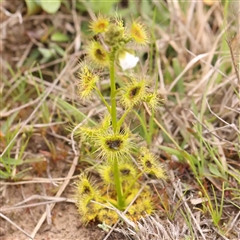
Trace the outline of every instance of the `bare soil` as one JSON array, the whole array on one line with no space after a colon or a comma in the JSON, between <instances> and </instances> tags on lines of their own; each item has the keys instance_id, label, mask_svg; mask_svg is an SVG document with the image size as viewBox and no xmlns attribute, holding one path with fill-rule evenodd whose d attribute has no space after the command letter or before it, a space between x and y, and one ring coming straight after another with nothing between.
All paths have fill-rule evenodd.
<instances>
[{"instance_id":1,"label":"bare soil","mask_svg":"<svg viewBox=\"0 0 240 240\"><path fill-rule=\"evenodd\" d=\"M27 202L23 205L28 204L38 203L46 201L40 197L49 196L54 196L61 184L55 186L51 183L32 183L22 184L20 183L16 185L3 185L1 188L1 204L4 215L29 234L34 230L39 220L42 216L49 206L49 204L46 204L34 207L16 209L5 213L4 209L17 204L31 197L35 198ZM70 202L71 203L59 202L53 209L50 214L44 222L34 239L39 240L51 240L70 239L93 240L91 239L102 240L107 233L97 227L97 223L90 223L86 226L81 224L79 214L74 203ZM47 165L44 164L32 165L32 169L26 174L22 180L34 178L38 177L42 179L47 178L46 170L49 166L49 171L52 178L65 178L71 165L71 157L67 156L66 159L55 162L49 158ZM28 239L28 237L11 224L0 217L0 240L23 240ZM40 137L30 139L32 143L29 146L29 151L31 151L31 156L39 157L40 154L42 157L46 150L46 146ZM65 190L61 197L69 199L74 199L74 192L73 179ZM123 239L120 234L113 234L107 239ZM15 184L13 182L8 184Z\"/></svg>"},{"instance_id":2,"label":"bare soil","mask_svg":"<svg viewBox=\"0 0 240 240\"><path fill-rule=\"evenodd\" d=\"M51 213L52 222L50 226L45 222L34 239L39 240L47 239L51 240L66 239L81 239L85 240L98 239L102 239L105 234L99 229L94 225L86 227L80 225L79 215L74 204L70 203L61 203L56 205L56 206ZM10 219L27 232L31 233L45 210L46 206L42 207L36 207L18 210L15 211L8 214L7 215ZM6 197L2 200L2 204L6 206L6 201L7 204L12 206L18 202L22 201L22 193L26 197L31 196L36 193L36 186L31 186L23 184L21 188L13 186L7 188ZM2 219L0 220L1 230L1 240L20 240L29 239L23 233L18 230L11 224Z\"/></svg>"}]
</instances>

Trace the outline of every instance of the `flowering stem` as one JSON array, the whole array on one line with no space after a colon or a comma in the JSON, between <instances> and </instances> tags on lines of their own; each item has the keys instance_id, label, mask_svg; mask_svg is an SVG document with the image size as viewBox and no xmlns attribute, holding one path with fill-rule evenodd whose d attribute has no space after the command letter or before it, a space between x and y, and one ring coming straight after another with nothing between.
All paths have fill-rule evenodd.
<instances>
[{"instance_id":1,"label":"flowering stem","mask_svg":"<svg viewBox=\"0 0 240 240\"><path fill-rule=\"evenodd\" d=\"M141 125L142 125L145 136L146 141L149 146L151 142L150 136L147 129L146 125L143 119L137 112L138 111L133 110L135 111L133 111L134 113L138 118L141 123Z\"/></svg>"},{"instance_id":2,"label":"flowering stem","mask_svg":"<svg viewBox=\"0 0 240 240\"><path fill-rule=\"evenodd\" d=\"M122 190L122 186L121 184L119 170L118 165L118 161L116 157L114 159L114 181L117 194L118 209L121 210L123 210L125 205L125 201Z\"/></svg>"},{"instance_id":3,"label":"flowering stem","mask_svg":"<svg viewBox=\"0 0 240 240\"><path fill-rule=\"evenodd\" d=\"M110 67L110 73L111 91L111 112L112 124L113 130L116 134L117 126L117 120L116 105L116 101L115 94L116 90L115 81L115 69L114 65L115 59L115 52L113 51L111 52Z\"/></svg>"},{"instance_id":4,"label":"flowering stem","mask_svg":"<svg viewBox=\"0 0 240 240\"><path fill-rule=\"evenodd\" d=\"M144 171L142 172L141 172L137 175L138 176L134 178L129 185L127 189L126 189L124 194L124 198L126 198L129 193L133 188L134 185L137 181L142 175Z\"/></svg>"},{"instance_id":5,"label":"flowering stem","mask_svg":"<svg viewBox=\"0 0 240 240\"><path fill-rule=\"evenodd\" d=\"M118 129L120 129L124 120L127 115L132 109L130 108L128 108L119 120L117 126L118 124Z\"/></svg>"},{"instance_id":6,"label":"flowering stem","mask_svg":"<svg viewBox=\"0 0 240 240\"><path fill-rule=\"evenodd\" d=\"M116 91L115 80L115 65L114 67L115 59L115 52L113 49L112 52L110 54L110 75L111 93L111 97L110 95L111 101L111 111L112 127L115 134L117 131L117 120L116 103L116 99L115 95ZM113 165L114 171L113 169L114 176L114 180L115 188L117 195L118 208L121 210L125 209L124 208L125 202L123 195L122 187L120 179L120 174L118 164L118 160L115 156L114 161L114 167Z\"/></svg>"},{"instance_id":7,"label":"flowering stem","mask_svg":"<svg viewBox=\"0 0 240 240\"><path fill-rule=\"evenodd\" d=\"M106 101L98 88L96 87L95 89L102 101L105 105L107 108L109 113L111 114L111 109L109 105Z\"/></svg>"}]
</instances>

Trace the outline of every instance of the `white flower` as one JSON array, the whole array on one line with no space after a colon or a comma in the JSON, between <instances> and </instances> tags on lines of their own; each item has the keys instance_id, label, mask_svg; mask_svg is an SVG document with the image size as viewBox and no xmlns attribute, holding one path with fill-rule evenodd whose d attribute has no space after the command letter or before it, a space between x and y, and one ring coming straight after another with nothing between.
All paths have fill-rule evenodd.
<instances>
[{"instance_id":1,"label":"white flower","mask_svg":"<svg viewBox=\"0 0 240 240\"><path fill-rule=\"evenodd\" d=\"M127 70L128 69L134 68L138 62L139 60L139 58L135 56L134 55L129 53L130 52L125 51L124 53L119 56L119 63L123 71Z\"/></svg>"}]
</instances>

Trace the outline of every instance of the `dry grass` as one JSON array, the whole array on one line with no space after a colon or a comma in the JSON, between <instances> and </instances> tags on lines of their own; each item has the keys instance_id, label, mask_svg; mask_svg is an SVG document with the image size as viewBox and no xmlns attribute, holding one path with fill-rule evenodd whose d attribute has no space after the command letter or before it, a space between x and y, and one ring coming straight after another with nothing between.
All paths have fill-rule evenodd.
<instances>
[{"instance_id":1,"label":"dry grass","mask_svg":"<svg viewBox=\"0 0 240 240\"><path fill-rule=\"evenodd\" d=\"M158 90L166 99L164 107L160 108L154 117L154 128L151 147L165 164L169 178L167 182L150 181L158 208L154 216L150 216L137 223L129 222L123 213L119 213L126 224L115 225L104 239L111 239L113 231L122 233L114 239L240 239L240 191L240 119L240 77L239 73L240 29L240 4L235 2L226 7L215 1L209 6L200 1L151 1L151 5L159 16L154 20L152 12L145 12L140 3L135 3L143 22L147 23L152 35L152 44L149 48L141 49L142 55L147 52L148 56L140 71L147 72L155 79L159 79ZM25 16L26 9L22 1L16 1L12 6L6 1L1 3L1 55L0 62L2 66L1 79L1 158L8 158L20 160L21 164L9 164L9 170L0 160L0 170L9 176L0 182L2 197L1 217L16 227L21 232L34 240L46 219L50 226L53 221L51 214L57 202L67 202L71 204L72 194L66 191L73 188L70 183L87 165L79 162L79 146L73 136L66 131L69 125L78 124L91 119L97 119L104 109L99 100L80 103L76 91L76 72L78 68L77 63L84 55L83 47L88 37L84 27L95 14L88 8L84 16L80 16L75 1L70 1L70 11L63 6L56 15L41 14L32 16ZM43 56L34 57L37 47L50 48L49 25L70 35L70 41L66 43L57 43L64 51L64 56L57 55L46 63L41 63ZM46 206L31 229L17 220L13 221L11 213L19 209L29 208L30 218L35 214L36 205ZM28 185L34 186L33 190L26 197L21 187ZM9 194L16 185L21 197L13 198ZM1 229L4 238L10 239L9 230ZM220 214L219 224L214 224L215 212ZM145 107L144 111L148 119L151 119L151 112ZM128 20L127 9L120 8L124 17ZM49 184L54 191L48 191ZM101 87L106 88L105 80ZM55 239L62 238L56 235Z\"/></svg>"}]
</instances>

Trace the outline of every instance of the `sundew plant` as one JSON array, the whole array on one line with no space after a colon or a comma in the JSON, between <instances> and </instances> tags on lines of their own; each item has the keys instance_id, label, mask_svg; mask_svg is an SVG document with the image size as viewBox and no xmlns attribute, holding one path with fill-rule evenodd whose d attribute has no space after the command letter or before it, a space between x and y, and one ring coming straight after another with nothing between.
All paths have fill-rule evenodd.
<instances>
[{"instance_id":1,"label":"sundew plant","mask_svg":"<svg viewBox=\"0 0 240 240\"><path fill-rule=\"evenodd\" d=\"M130 220L135 221L153 212L154 208L151 189L147 186L140 191L143 185L142 175L150 174L160 179L165 179L164 170L154 154L143 144L139 144L139 138L136 133L133 133L130 126L126 124L126 119L133 110L144 102L153 112L161 104L162 100L160 96L156 91L152 91L150 86L151 82L147 77L129 70L135 67L138 63L139 59L129 47L130 43L145 45L148 43L148 36L144 25L139 21L133 21L129 26L125 26L121 17L110 18L100 15L91 23L90 28L94 36L89 42L86 48L87 56L80 64L78 88L78 92L81 99L89 99L94 94L98 96L106 107L106 114L102 117L97 126L91 127L84 125L80 127L77 131L82 143L91 144L93 151L92 155L96 160L96 170L102 180L96 184L90 176L85 173L81 174L76 184L76 204L81 217L82 222L87 223L93 220L97 220L109 225L116 223L119 217L117 213L114 209L125 211L126 215ZM101 79L100 72L104 69L109 71L110 81L110 101L107 101L98 87L98 83ZM122 75L117 78L124 78L124 83L122 87L116 89L116 68ZM117 111L121 109L124 111Z\"/></svg>"}]
</instances>

